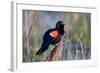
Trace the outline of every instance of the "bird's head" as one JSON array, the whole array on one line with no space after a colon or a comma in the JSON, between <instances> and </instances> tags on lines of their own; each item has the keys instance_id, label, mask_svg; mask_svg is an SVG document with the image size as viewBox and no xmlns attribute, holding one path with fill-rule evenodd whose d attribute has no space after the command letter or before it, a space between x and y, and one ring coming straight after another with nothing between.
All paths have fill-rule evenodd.
<instances>
[{"instance_id":1,"label":"bird's head","mask_svg":"<svg viewBox=\"0 0 100 73\"><path fill-rule=\"evenodd\" d=\"M64 30L64 25L66 25L62 22L64 21L58 21L56 24L56 29L60 30Z\"/></svg>"}]
</instances>

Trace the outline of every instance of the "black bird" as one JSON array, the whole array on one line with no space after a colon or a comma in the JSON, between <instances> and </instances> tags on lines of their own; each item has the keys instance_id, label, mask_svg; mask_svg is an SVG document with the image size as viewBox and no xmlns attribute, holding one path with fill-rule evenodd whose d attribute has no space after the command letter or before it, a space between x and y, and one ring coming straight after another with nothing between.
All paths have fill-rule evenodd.
<instances>
[{"instance_id":1,"label":"black bird","mask_svg":"<svg viewBox=\"0 0 100 73\"><path fill-rule=\"evenodd\" d=\"M56 27L52 29L50 29L47 31L45 33L43 37L43 41L41 47L36 54L36 55L40 55L41 54L48 49L49 45L55 45L53 46L57 47L56 44L60 42L64 34L64 25L62 21L58 21L56 24Z\"/></svg>"}]
</instances>

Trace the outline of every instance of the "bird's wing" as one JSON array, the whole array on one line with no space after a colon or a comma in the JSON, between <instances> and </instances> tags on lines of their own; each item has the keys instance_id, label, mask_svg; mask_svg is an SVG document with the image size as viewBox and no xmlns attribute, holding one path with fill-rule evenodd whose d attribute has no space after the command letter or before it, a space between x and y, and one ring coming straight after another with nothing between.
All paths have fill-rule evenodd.
<instances>
[{"instance_id":1,"label":"bird's wing","mask_svg":"<svg viewBox=\"0 0 100 73\"><path fill-rule=\"evenodd\" d=\"M50 34L50 36L56 38L58 35L58 31L54 30L56 31L52 31Z\"/></svg>"}]
</instances>

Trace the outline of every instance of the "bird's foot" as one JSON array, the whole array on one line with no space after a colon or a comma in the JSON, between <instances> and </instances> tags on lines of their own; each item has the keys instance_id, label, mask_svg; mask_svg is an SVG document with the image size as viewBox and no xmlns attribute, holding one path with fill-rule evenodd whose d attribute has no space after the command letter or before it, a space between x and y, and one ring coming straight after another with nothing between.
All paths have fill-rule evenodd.
<instances>
[{"instance_id":1,"label":"bird's foot","mask_svg":"<svg viewBox=\"0 0 100 73\"><path fill-rule=\"evenodd\" d=\"M58 47L58 43L57 45L56 43L54 48L57 48Z\"/></svg>"}]
</instances>

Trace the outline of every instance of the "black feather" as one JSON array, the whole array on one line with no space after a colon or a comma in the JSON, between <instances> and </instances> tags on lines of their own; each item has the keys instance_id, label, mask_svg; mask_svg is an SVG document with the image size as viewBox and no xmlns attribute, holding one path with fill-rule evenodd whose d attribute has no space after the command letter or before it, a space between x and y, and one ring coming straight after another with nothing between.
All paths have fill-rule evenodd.
<instances>
[{"instance_id":1,"label":"black feather","mask_svg":"<svg viewBox=\"0 0 100 73\"><path fill-rule=\"evenodd\" d=\"M64 23L63 25L62 21L58 21L55 28L51 29L50 29L47 31L45 33L43 37L43 41L41 47L36 54L37 55L39 55L46 51L48 49L49 45L52 45L50 44L54 45L60 42L64 34ZM58 31L58 36L55 38L50 35L51 31L52 33L54 31Z\"/></svg>"}]
</instances>

